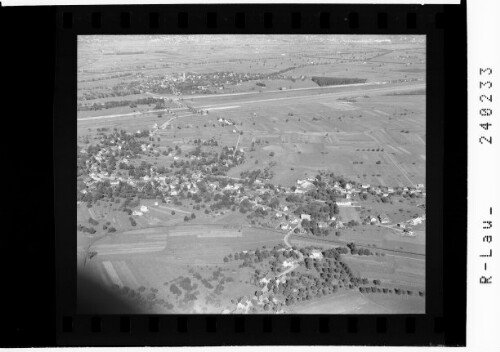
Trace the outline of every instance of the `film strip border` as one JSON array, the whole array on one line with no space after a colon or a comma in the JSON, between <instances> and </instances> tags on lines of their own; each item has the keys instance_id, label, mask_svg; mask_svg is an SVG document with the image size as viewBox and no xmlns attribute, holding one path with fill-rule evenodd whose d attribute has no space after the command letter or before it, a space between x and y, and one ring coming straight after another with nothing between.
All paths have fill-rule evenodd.
<instances>
[{"instance_id":1,"label":"film strip border","mask_svg":"<svg viewBox=\"0 0 500 352\"><path fill-rule=\"evenodd\" d=\"M68 287L75 287L75 253L64 249L76 247L72 236L56 237L56 258L66 266L58 265L58 297L56 327L58 345L86 346L93 345L232 345L236 344L259 345L445 345L452 340L447 337L454 332L452 326L458 321L453 312L462 309L448 305L442 296L443 262L445 271L454 269L446 265L447 261L436 259L443 256L443 242L428 236L427 257L435 265L426 271L428 292L425 315L381 315L331 316L322 315L282 316L175 315L155 316L97 316L79 315L75 313L75 298L60 293ZM64 54L76 55L76 34L87 34L260 34L427 34L428 50L438 56L443 54L443 33L449 29L449 35L459 19L450 20L449 12L442 6L370 6L326 5L205 6L171 6L86 7L59 7L56 18L58 37ZM443 95L431 95L432 86L437 91L443 88L443 62L428 65L429 98L427 104L434 107L428 114L428 120L443 113L439 100ZM75 104L68 99L60 107L56 102L56 113L66 111ZM74 63L63 63L62 72L77 71ZM76 85L76 77L59 79L59 84ZM70 223L73 219L71 215L63 221ZM69 223L68 229L75 228ZM442 131L436 134L442 137Z\"/></svg>"},{"instance_id":2,"label":"film strip border","mask_svg":"<svg viewBox=\"0 0 500 352\"><path fill-rule=\"evenodd\" d=\"M335 7L322 5L288 5L285 11L279 10L280 6L265 5L259 6L242 5L212 6L190 6L189 8L172 5L168 9L155 7L133 6L116 8L112 7L74 7L62 9L58 17L58 27L70 31L76 31L81 34L102 34L111 32L123 34L159 34L167 32L172 34L205 33L279 33L298 34L305 30L309 33L330 33L349 34L365 33L396 34L417 34L423 31L444 29L445 17L441 6L374 6L370 9L360 10L360 6L335 5Z\"/></svg>"},{"instance_id":3,"label":"film strip border","mask_svg":"<svg viewBox=\"0 0 500 352\"><path fill-rule=\"evenodd\" d=\"M213 345L233 345L237 344L258 345L355 345L363 344L376 345L419 345L430 344L421 337L433 336L432 341L443 343L445 329L443 317L409 316L318 316L311 315L299 316L294 315L268 316L255 315L217 316L193 315L173 316L96 316L78 315L76 316L63 316L58 325L59 343L63 345L152 345L192 346Z\"/></svg>"}]
</instances>

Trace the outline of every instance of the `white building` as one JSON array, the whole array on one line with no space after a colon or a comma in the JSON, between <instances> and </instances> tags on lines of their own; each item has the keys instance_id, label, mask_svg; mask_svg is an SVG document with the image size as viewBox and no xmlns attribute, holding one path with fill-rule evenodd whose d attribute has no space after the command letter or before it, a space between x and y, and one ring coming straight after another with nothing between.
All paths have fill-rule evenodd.
<instances>
[{"instance_id":1,"label":"white building","mask_svg":"<svg viewBox=\"0 0 500 352\"><path fill-rule=\"evenodd\" d=\"M318 250L313 250L309 256L309 258L316 259L322 259L323 257L322 252Z\"/></svg>"},{"instance_id":2,"label":"white building","mask_svg":"<svg viewBox=\"0 0 500 352\"><path fill-rule=\"evenodd\" d=\"M408 221L408 223L414 226L422 223L422 218L420 217L416 217L418 218L414 218Z\"/></svg>"},{"instance_id":3,"label":"white building","mask_svg":"<svg viewBox=\"0 0 500 352\"><path fill-rule=\"evenodd\" d=\"M311 221L311 215L307 214L301 214L301 220L306 220Z\"/></svg>"}]
</instances>

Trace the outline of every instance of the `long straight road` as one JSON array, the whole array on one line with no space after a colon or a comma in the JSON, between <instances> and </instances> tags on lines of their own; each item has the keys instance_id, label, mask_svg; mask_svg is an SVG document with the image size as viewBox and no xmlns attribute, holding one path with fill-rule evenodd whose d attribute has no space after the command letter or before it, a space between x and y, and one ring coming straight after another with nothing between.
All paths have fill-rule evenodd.
<instances>
[{"instance_id":1,"label":"long straight road","mask_svg":"<svg viewBox=\"0 0 500 352\"><path fill-rule=\"evenodd\" d=\"M348 97L356 94L360 94L364 95L369 94L383 94L396 91L413 90L421 89L425 88L425 84L413 84L411 85L396 85L387 87L387 86L372 88L349 90L340 92L299 95L271 98L265 98L266 94L262 94L264 97L260 99L250 100L240 97L233 98L228 102L205 105L199 105L194 108L206 109L209 108L231 106L238 108L242 105L260 104L264 103L282 101L295 100L313 100L317 99L324 100L325 98L336 99L334 98ZM286 95L287 91L283 91L283 94L278 95ZM216 99L216 96L212 97Z\"/></svg>"}]
</instances>

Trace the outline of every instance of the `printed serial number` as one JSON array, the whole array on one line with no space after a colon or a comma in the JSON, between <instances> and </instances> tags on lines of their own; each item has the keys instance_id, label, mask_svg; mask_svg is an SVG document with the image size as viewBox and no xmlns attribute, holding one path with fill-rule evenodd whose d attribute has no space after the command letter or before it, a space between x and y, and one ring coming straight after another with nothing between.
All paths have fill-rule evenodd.
<instances>
[{"instance_id":1,"label":"printed serial number","mask_svg":"<svg viewBox=\"0 0 500 352\"><path fill-rule=\"evenodd\" d=\"M491 76L493 72L492 68L479 68L479 75L485 78L485 80L479 80L479 89L485 90L484 94L480 94L479 101L484 104L489 104L493 102L493 95L488 93L486 90L491 89L493 86L492 80L486 80L487 76ZM491 107L486 106L479 109L479 116L484 118L493 116L493 111ZM492 135L481 135L479 139L479 144L492 144ZM480 127L487 131L489 131L493 124L488 121L486 121L479 123Z\"/></svg>"}]
</instances>

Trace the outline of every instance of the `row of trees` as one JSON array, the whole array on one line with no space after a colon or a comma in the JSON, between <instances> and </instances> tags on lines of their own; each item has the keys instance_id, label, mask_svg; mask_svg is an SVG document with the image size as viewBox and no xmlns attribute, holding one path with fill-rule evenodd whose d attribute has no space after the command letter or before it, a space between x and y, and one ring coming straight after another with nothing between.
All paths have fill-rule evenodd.
<instances>
[{"instance_id":1,"label":"row of trees","mask_svg":"<svg viewBox=\"0 0 500 352\"><path fill-rule=\"evenodd\" d=\"M412 296L416 294L416 293L411 290L407 290L398 288L393 289L389 288L384 288L372 286L362 286L358 288L361 293L381 293L388 294L405 295ZM419 290L417 294L421 297L425 296L425 293Z\"/></svg>"},{"instance_id":2,"label":"row of trees","mask_svg":"<svg viewBox=\"0 0 500 352\"><path fill-rule=\"evenodd\" d=\"M83 104L79 104L76 110L81 111L98 110L107 109L124 106L137 107L137 105L141 105L160 104L164 101L161 99L150 97L143 98L132 100L123 100L100 102L99 103L95 102L91 105Z\"/></svg>"}]
</instances>

